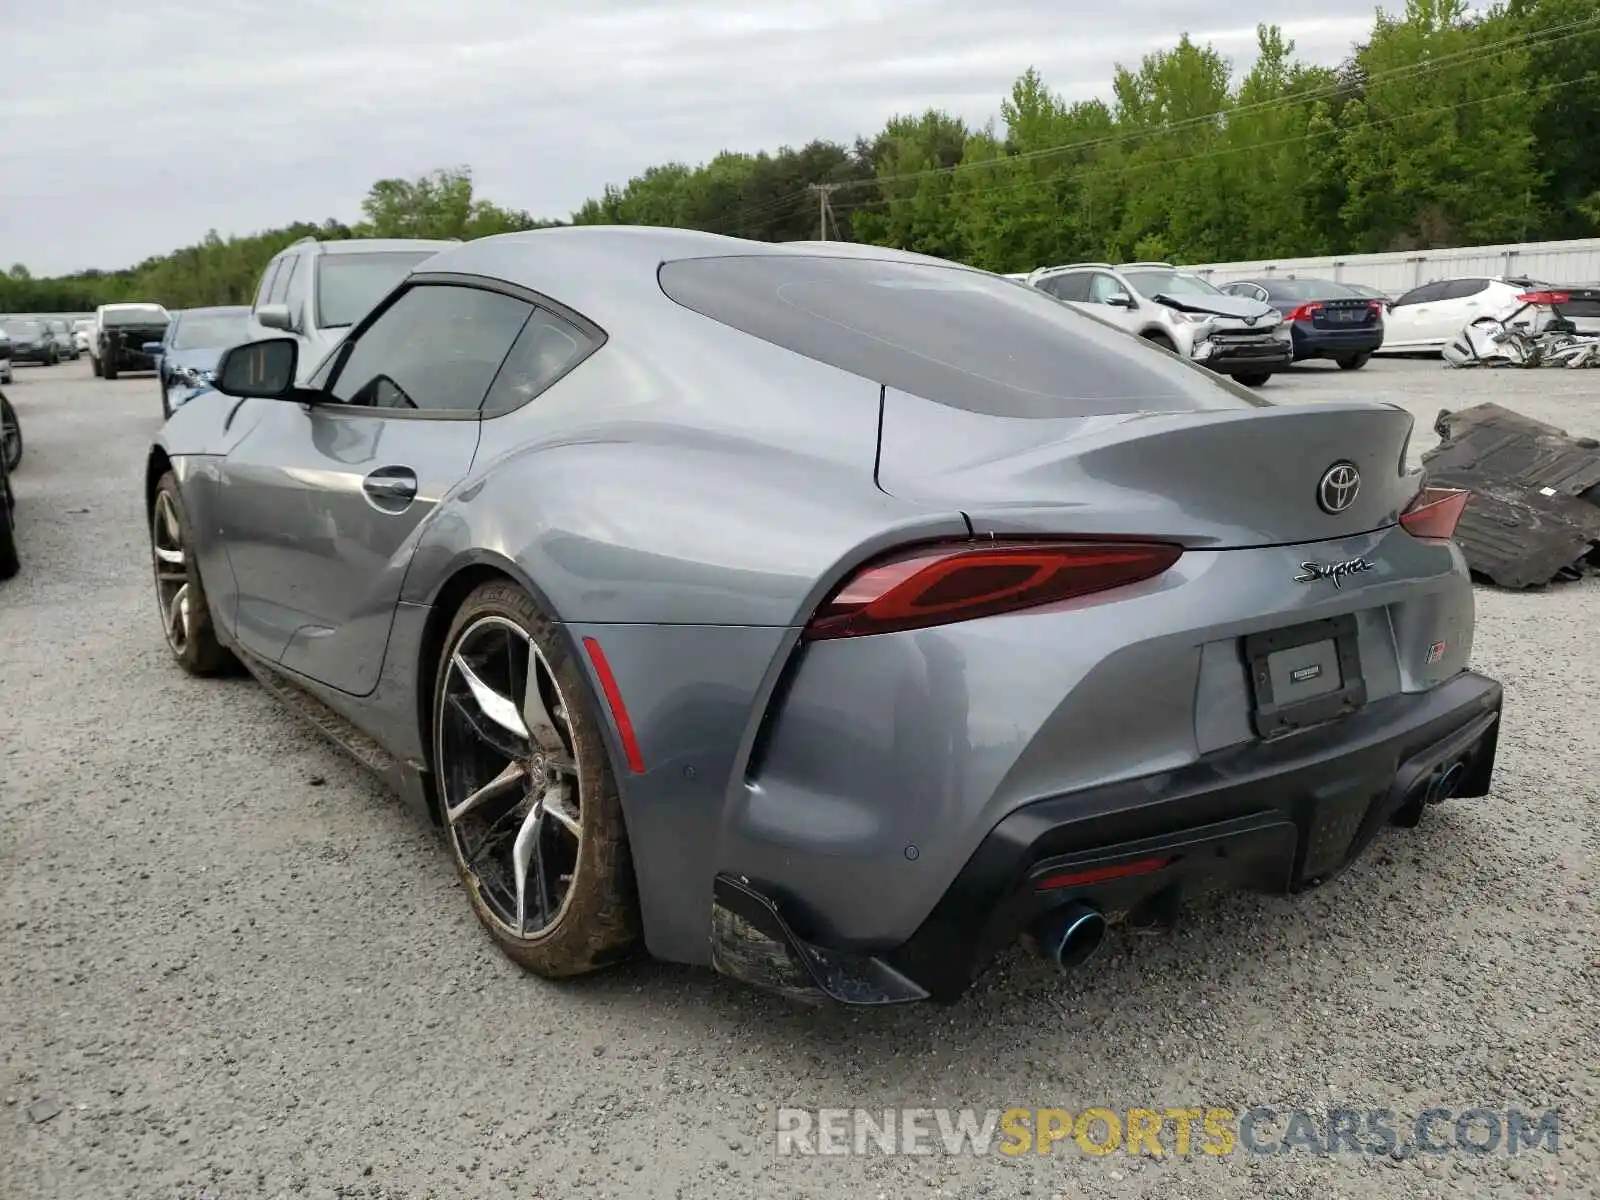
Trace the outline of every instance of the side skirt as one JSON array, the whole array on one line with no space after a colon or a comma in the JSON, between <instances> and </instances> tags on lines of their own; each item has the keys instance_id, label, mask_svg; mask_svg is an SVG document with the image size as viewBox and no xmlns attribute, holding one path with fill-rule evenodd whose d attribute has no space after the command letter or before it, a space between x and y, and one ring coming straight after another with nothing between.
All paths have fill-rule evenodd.
<instances>
[{"instance_id":1,"label":"side skirt","mask_svg":"<svg viewBox=\"0 0 1600 1200\"><path fill-rule=\"evenodd\" d=\"M307 689L228 639L229 648L261 686L288 709L297 714L377 777L404 800L408 806L430 824L435 824L422 772L392 754Z\"/></svg>"}]
</instances>

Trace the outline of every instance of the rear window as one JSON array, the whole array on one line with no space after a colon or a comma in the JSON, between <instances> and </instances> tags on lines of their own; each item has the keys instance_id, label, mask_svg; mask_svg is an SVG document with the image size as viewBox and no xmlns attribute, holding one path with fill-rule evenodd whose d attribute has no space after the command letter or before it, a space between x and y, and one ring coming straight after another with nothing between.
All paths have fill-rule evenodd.
<instances>
[{"instance_id":1,"label":"rear window","mask_svg":"<svg viewBox=\"0 0 1600 1200\"><path fill-rule=\"evenodd\" d=\"M317 293L318 323L323 329L353 326L392 291L419 263L438 252L433 249L417 251L391 251L335 253L320 256L317 271Z\"/></svg>"},{"instance_id":2,"label":"rear window","mask_svg":"<svg viewBox=\"0 0 1600 1200\"><path fill-rule=\"evenodd\" d=\"M166 324L169 320L169 314L164 308L153 305L141 305L130 307L104 310L102 316L103 324L108 327L135 325Z\"/></svg>"},{"instance_id":3,"label":"rear window","mask_svg":"<svg viewBox=\"0 0 1600 1200\"><path fill-rule=\"evenodd\" d=\"M1277 279L1266 285L1270 295L1276 299L1308 300L1313 299L1354 298L1358 293L1338 282L1315 279Z\"/></svg>"},{"instance_id":4,"label":"rear window","mask_svg":"<svg viewBox=\"0 0 1600 1200\"><path fill-rule=\"evenodd\" d=\"M659 283L671 299L724 325L880 384L956 408L994 416L1036 418L1265 406L1267 402L1200 369L1169 357L1128 334L1106 326L1034 290L982 272L929 264L822 256L756 255L671 261L660 267Z\"/></svg>"}]
</instances>

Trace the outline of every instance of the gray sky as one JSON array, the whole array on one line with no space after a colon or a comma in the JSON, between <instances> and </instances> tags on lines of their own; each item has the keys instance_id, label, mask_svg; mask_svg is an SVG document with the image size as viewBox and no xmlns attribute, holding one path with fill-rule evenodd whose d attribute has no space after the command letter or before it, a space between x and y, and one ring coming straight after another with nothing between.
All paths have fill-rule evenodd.
<instances>
[{"instance_id":1,"label":"gray sky","mask_svg":"<svg viewBox=\"0 0 1600 1200\"><path fill-rule=\"evenodd\" d=\"M703 160L723 149L756 150L875 132L890 115L941 106L979 124L993 117L1015 78L1031 64L1069 100L1107 94L1114 65L1172 45L1185 30L1248 69L1257 21L1278 22L1306 60L1335 63L1371 28L1373 6L1296 0L1221 6L1196 0L1134 0L1115 5L1076 0L760 0L586 0L564 7L531 0L90 0L14 13L0 47L0 164L0 263L25 262L36 275L126 266L218 232L248 233L297 220L354 219L372 181L456 165L471 166L479 195L508 206L563 219L585 199L657 162Z\"/></svg>"}]
</instances>

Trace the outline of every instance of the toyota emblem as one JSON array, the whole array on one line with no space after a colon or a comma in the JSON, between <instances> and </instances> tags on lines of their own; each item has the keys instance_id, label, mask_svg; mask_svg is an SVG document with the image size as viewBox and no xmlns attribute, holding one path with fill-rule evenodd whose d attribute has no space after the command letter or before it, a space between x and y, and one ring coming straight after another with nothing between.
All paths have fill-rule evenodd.
<instances>
[{"instance_id":1,"label":"toyota emblem","mask_svg":"<svg viewBox=\"0 0 1600 1200\"><path fill-rule=\"evenodd\" d=\"M1360 475L1356 466L1348 461L1341 461L1332 465L1323 473L1318 486L1317 496L1320 507L1329 514L1340 514L1352 507L1358 495L1360 486Z\"/></svg>"}]
</instances>

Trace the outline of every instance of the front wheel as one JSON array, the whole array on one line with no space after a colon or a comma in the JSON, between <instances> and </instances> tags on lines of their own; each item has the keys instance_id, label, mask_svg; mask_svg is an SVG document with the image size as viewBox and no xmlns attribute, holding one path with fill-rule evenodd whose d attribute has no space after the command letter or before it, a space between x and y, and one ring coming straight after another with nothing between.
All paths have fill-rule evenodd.
<instances>
[{"instance_id":1,"label":"front wheel","mask_svg":"<svg viewBox=\"0 0 1600 1200\"><path fill-rule=\"evenodd\" d=\"M1143 339L1160 348L1175 354L1177 350L1175 343L1165 334L1158 332L1150 332L1142 335Z\"/></svg>"},{"instance_id":2,"label":"front wheel","mask_svg":"<svg viewBox=\"0 0 1600 1200\"><path fill-rule=\"evenodd\" d=\"M1363 353L1354 355L1342 356L1336 359L1338 367L1343 370L1359 370L1367 364L1371 357L1370 353Z\"/></svg>"},{"instance_id":3,"label":"front wheel","mask_svg":"<svg viewBox=\"0 0 1600 1200\"><path fill-rule=\"evenodd\" d=\"M522 590L509 582L490 582L469 595L449 628L435 680L433 764L440 814L461 880L478 919L509 958L540 975L557 979L585 974L629 956L639 941L638 901L619 795L599 719L592 709L580 670L552 622Z\"/></svg>"},{"instance_id":4,"label":"front wheel","mask_svg":"<svg viewBox=\"0 0 1600 1200\"><path fill-rule=\"evenodd\" d=\"M1240 384L1249 387L1261 387L1271 379L1271 373L1267 372L1239 373L1232 377Z\"/></svg>"},{"instance_id":5,"label":"front wheel","mask_svg":"<svg viewBox=\"0 0 1600 1200\"><path fill-rule=\"evenodd\" d=\"M0 456L3 460L7 474L16 471L22 460L24 449L23 438L17 414L9 401L4 395L0 395Z\"/></svg>"},{"instance_id":6,"label":"front wheel","mask_svg":"<svg viewBox=\"0 0 1600 1200\"><path fill-rule=\"evenodd\" d=\"M92 375L97 378L102 376L101 362L98 357L91 354L91 367Z\"/></svg>"},{"instance_id":7,"label":"front wheel","mask_svg":"<svg viewBox=\"0 0 1600 1200\"><path fill-rule=\"evenodd\" d=\"M167 643L182 669L196 676L216 675L231 666L232 656L217 639L194 555L195 541L175 475L168 471L159 481L152 513L151 541L156 597Z\"/></svg>"},{"instance_id":8,"label":"front wheel","mask_svg":"<svg viewBox=\"0 0 1600 1200\"><path fill-rule=\"evenodd\" d=\"M112 359L107 359L102 362L101 369L101 376L107 380L116 380L118 376L118 370Z\"/></svg>"},{"instance_id":9,"label":"front wheel","mask_svg":"<svg viewBox=\"0 0 1600 1200\"><path fill-rule=\"evenodd\" d=\"M11 579L21 570L15 534L14 496L11 489L9 468L0 462L0 580Z\"/></svg>"}]
</instances>

